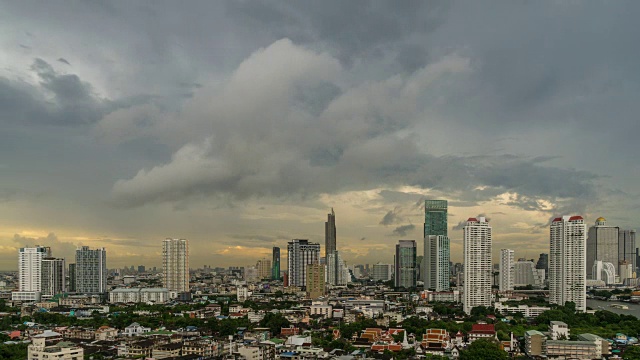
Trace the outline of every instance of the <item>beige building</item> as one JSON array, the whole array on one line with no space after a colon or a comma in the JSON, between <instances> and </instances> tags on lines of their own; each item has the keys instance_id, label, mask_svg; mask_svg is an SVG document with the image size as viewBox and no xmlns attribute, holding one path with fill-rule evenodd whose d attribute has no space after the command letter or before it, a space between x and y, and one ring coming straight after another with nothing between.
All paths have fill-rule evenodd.
<instances>
[{"instance_id":1,"label":"beige building","mask_svg":"<svg viewBox=\"0 0 640 360\"><path fill-rule=\"evenodd\" d=\"M308 297L312 299L316 299L324 295L325 295L325 264L311 264L307 265L306 276L306 290Z\"/></svg>"},{"instance_id":2,"label":"beige building","mask_svg":"<svg viewBox=\"0 0 640 360\"><path fill-rule=\"evenodd\" d=\"M256 265L257 270L258 280L269 279L271 278L271 260L265 259L264 258L260 260L259 259Z\"/></svg>"},{"instance_id":3,"label":"beige building","mask_svg":"<svg viewBox=\"0 0 640 360\"><path fill-rule=\"evenodd\" d=\"M556 340L547 340L545 344L545 353L548 359L583 359L585 360L601 358L602 354L598 352L597 348L595 343L590 341L578 341Z\"/></svg>"},{"instance_id":4,"label":"beige building","mask_svg":"<svg viewBox=\"0 0 640 360\"><path fill-rule=\"evenodd\" d=\"M84 356L84 349L73 343L67 342L59 342L56 344L47 346L46 342L48 338L56 337L60 335L60 334L52 332L46 332L42 334L32 337L32 343L28 347L28 360L45 360L49 359L64 360L83 360Z\"/></svg>"},{"instance_id":5,"label":"beige building","mask_svg":"<svg viewBox=\"0 0 640 360\"><path fill-rule=\"evenodd\" d=\"M525 332L525 352L529 357L533 357L542 356L543 354L546 337L542 332L535 330L530 330Z\"/></svg>"},{"instance_id":6,"label":"beige building","mask_svg":"<svg viewBox=\"0 0 640 360\"><path fill-rule=\"evenodd\" d=\"M187 292L190 290L189 283L189 261L188 240L184 239L172 239L168 238L163 241L163 284L165 288L171 291L183 292Z\"/></svg>"}]
</instances>

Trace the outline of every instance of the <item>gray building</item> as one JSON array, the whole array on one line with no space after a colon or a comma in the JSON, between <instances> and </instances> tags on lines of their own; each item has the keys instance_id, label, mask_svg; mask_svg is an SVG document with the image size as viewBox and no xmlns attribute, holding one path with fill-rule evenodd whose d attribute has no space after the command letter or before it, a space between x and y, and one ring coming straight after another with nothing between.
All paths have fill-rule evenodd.
<instances>
[{"instance_id":1,"label":"gray building","mask_svg":"<svg viewBox=\"0 0 640 360\"><path fill-rule=\"evenodd\" d=\"M588 231L586 255L586 261L587 279L594 279L597 274L592 274L592 268L596 260L599 260L613 264L617 267L619 260L619 227L607 226L605 218L600 217L595 221L595 226L591 226Z\"/></svg>"},{"instance_id":2,"label":"gray building","mask_svg":"<svg viewBox=\"0 0 640 360\"><path fill-rule=\"evenodd\" d=\"M54 295L62 293L66 291L65 264L65 260L59 258L47 257L42 259L41 266L42 267L41 274L41 278L42 284L41 288L42 296L46 296L53 297Z\"/></svg>"},{"instance_id":3,"label":"gray building","mask_svg":"<svg viewBox=\"0 0 640 360\"><path fill-rule=\"evenodd\" d=\"M91 250L88 246L84 246L76 250L76 264L75 268L76 286L76 292L86 294L98 294L106 292L107 282L106 249L102 248Z\"/></svg>"},{"instance_id":4,"label":"gray building","mask_svg":"<svg viewBox=\"0 0 640 360\"><path fill-rule=\"evenodd\" d=\"M320 243L312 243L305 239L294 239L288 243L287 251L288 263L288 285L293 286L306 287L306 278L307 265L316 264L320 263Z\"/></svg>"},{"instance_id":5,"label":"gray building","mask_svg":"<svg viewBox=\"0 0 640 360\"><path fill-rule=\"evenodd\" d=\"M631 264L634 272L637 271L637 265L635 253L636 253L636 230L620 230L618 236L618 263L614 263L614 265L618 265L621 261L625 261L629 264Z\"/></svg>"},{"instance_id":6,"label":"gray building","mask_svg":"<svg viewBox=\"0 0 640 360\"><path fill-rule=\"evenodd\" d=\"M330 254L337 250L336 241L336 234L335 215L333 207L328 215L328 219L325 223L325 258Z\"/></svg>"},{"instance_id":7,"label":"gray building","mask_svg":"<svg viewBox=\"0 0 640 360\"><path fill-rule=\"evenodd\" d=\"M396 246L396 254L394 259L395 265L395 287L412 288L417 286L418 269L416 260L417 253L417 249L415 240L399 240L399 242Z\"/></svg>"}]
</instances>

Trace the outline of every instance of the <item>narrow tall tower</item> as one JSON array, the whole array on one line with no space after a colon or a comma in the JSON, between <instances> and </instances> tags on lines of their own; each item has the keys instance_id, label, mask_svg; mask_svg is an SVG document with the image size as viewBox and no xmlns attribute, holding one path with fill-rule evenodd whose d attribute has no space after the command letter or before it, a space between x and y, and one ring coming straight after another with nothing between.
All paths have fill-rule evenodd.
<instances>
[{"instance_id":1,"label":"narrow tall tower","mask_svg":"<svg viewBox=\"0 0 640 360\"><path fill-rule=\"evenodd\" d=\"M190 291L189 284L189 261L188 240L184 239L174 239L168 238L163 241L163 283L164 287L171 291L186 292Z\"/></svg>"},{"instance_id":2,"label":"narrow tall tower","mask_svg":"<svg viewBox=\"0 0 640 360\"><path fill-rule=\"evenodd\" d=\"M278 247L273 247L272 252L272 276L271 276L273 280L279 280L280 278L280 248Z\"/></svg>"},{"instance_id":3,"label":"narrow tall tower","mask_svg":"<svg viewBox=\"0 0 640 360\"><path fill-rule=\"evenodd\" d=\"M574 302L578 311L586 311L586 226L581 216L562 216L554 219L550 226L549 282L549 289L550 293L549 302L553 304L563 305L567 302Z\"/></svg>"},{"instance_id":4,"label":"narrow tall tower","mask_svg":"<svg viewBox=\"0 0 640 360\"><path fill-rule=\"evenodd\" d=\"M38 245L32 248L27 247L19 249L18 265L19 269L19 291L24 292L37 292L41 291L41 265L43 258L52 256L50 248Z\"/></svg>"},{"instance_id":5,"label":"narrow tall tower","mask_svg":"<svg viewBox=\"0 0 640 360\"><path fill-rule=\"evenodd\" d=\"M325 258L330 254L337 250L336 243L336 234L335 215L333 207L328 215L328 219L325 223Z\"/></svg>"},{"instance_id":6,"label":"narrow tall tower","mask_svg":"<svg viewBox=\"0 0 640 360\"><path fill-rule=\"evenodd\" d=\"M510 249L501 249L500 263L499 273L499 291L509 291L514 290L515 267L514 262L514 250Z\"/></svg>"},{"instance_id":7,"label":"narrow tall tower","mask_svg":"<svg viewBox=\"0 0 640 360\"><path fill-rule=\"evenodd\" d=\"M487 220L483 217L469 218L463 230L464 273L464 291L463 308L466 314L470 314L473 308L479 306L491 306L492 261L492 230Z\"/></svg>"}]
</instances>

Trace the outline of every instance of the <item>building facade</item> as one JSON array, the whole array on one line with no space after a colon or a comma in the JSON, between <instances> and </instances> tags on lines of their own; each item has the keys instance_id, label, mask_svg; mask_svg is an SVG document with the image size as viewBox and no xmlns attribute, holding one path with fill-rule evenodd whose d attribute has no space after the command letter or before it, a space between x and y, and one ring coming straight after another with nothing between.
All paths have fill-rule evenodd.
<instances>
[{"instance_id":1,"label":"building facade","mask_svg":"<svg viewBox=\"0 0 640 360\"><path fill-rule=\"evenodd\" d=\"M91 250L88 246L84 246L76 250L76 263L75 267L76 287L76 292L88 294L106 293L107 283L106 249L102 248Z\"/></svg>"},{"instance_id":2,"label":"building facade","mask_svg":"<svg viewBox=\"0 0 640 360\"><path fill-rule=\"evenodd\" d=\"M550 228L549 286L550 295L549 302L553 304L563 305L567 302L574 302L578 311L586 311L586 226L581 216L564 216L553 219Z\"/></svg>"},{"instance_id":3,"label":"building facade","mask_svg":"<svg viewBox=\"0 0 640 360\"><path fill-rule=\"evenodd\" d=\"M463 308L466 314L470 314L472 309L477 306L491 306L492 260L492 229L485 217L482 217L468 219L463 229L464 282L464 287Z\"/></svg>"},{"instance_id":4,"label":"building facade","mask_svg":"<svg viewBox=\"0 0 640 360\"><path fill-rule=\"evenodd\" d=\"M448 291L450 287L450 242L448 237L443 235L427 235L424 240L423 275L425 289L431 289L437 291Z\"/></svg>"},{"instance_id":5,"label":"building facade","mask_svg":"<svg viewBox=\"0 0 640 360\"><path fill-rule=\"evenodd\" d=\"M499 276L499 291L510 291L514 289L514 279L515 275L514 260L514 250L510 249L501 249Z\"/></svg>"},{"instance_id":6,"label":"building facade","mask_svg":"<svg viewBox=\"0 0 640 360\"><path fill-rule=\"evenodd\" d=\"M544 285L544 270L536 269L534 262L529 260L520 259L514 263L514 286L517 287L533 286L535 288L542 288Z\"/></svg>"},{"instance_id":7,"label":"building facade","mask_svg":"<svg viewBox=\"0 0 640 360\"><path fill-rule=\"evenodd\" d=\"M335 214L333 208L332 208L330 213L327 215L328 219L325 223L325 258L330 254L337 250L336 241L336 235Z\"/></svg>"},{"instance_id":8,"label":"building facade","mask_svg":"<svg viewBox=\"0 0 640 360\"><path fill-rule=\"evenodd\" d=\"M325 265L317 263L313 264L306 265L306 287L307 295L312 299L316 299L320 297L325 295Z\"/></svg>"},{"instance_id":9,"label":"building facade","mask_svg":"<svg viewBox=\"0 0 640 360\"><path fill-rule=\"evenodd\" d=\"M448 204L447 200L425 200L425 208L424 239L429 235L435 235L448 236Z\"/></svg>"},{"instance_id":10,"label":"building facade","mask_svg":"<svg viewBox=\"0 0 640 360\"><path fill-rule=\"evenodd\" d=\"M372 279L375 281L388 281L393 279L393 265L391 264L384 264L378 263L373 265L373 270Z\"/></svg>"},{"instance_id":11,"label":"building facade","mask_svg":"<svg viewBox=\"0 0 640 360\"><path fill-rule=\"evenodd\" d=\"M265 259L260 259L256 264L257 272L257 276L259 280L268 279L271 277L272 273L272 265L271 260Z\"/></svg>"},{"instance_id":12,"label":"building facade","mask_svg":"<svg viewBox=\"0 0 640 360\"><path fill-rule=\"evenodd\" d=\"M415 240L399 240L399 242L396 246L395 265L395 287L408 288L415 288L417 285L417 280L418 272L416 260L417 253L417 249Z\"/></svg>"},{"instance_id":13,"label":"building facade","mask_svg":"<svg viewBox=\"0 0 640 360\"><path fill-rule=\"evenodd\" d=\"M586 259L587 279L595 279L596 274L591 273L595 261L601 261L618 265L619 259L618 249L619 227L607 226L605 218L599 217L596 221L594 226L591 226L588 231L586 250Z\"/></svg>"},{"instance_id":14,"label":"building facade","mask_svg":"<svg viewBox=\"0 0 640 360\"><path fill-rule=\"evenodd\" d=\"M19 249L18 268L19 266L19 291L24 292L37 292L41 291L41 268L43 259L51 256L51 252L50 248L37 245L36 247L30 248L27 247Z\"/></svg>"},{"instance_id":15,"label":"building facade","mask_svg":"<svg viewBox=\"0 0 640 360\"><path fill-rule=\"evenodd\" d=\"M341 258L339 251L335 251L328 254L326 258L327 272L327 283L334 286L342 286L347 285L349 279L345 276L348 272L345 262Z\"/></svg>"},{"instance_id":16,"label":"building facade","mask_svg":"<svg viewBox=\"0 0 640 360\"><path fill-rule=\"evenodd\" d=\"M54 295L62 293L66 291L65 261L64 259L49 257L42 258L41 272L42 270L41 279L42 283L41 288L42 296L53 297Z\"/></svg>"},{"instance_id":17,"label":"building facade","mask_svg":"<svg viewBox=\"0 0 640 360\"><path fill-rule=\"evenodd\" d=\"M633 272L637 272L637 263L635 254L636 252L636 230L619 230L618 249L618 261L625 261L632 266Z\"/></svg>"},{"instance_id":18,"label":"building facade","mask_svg":"<svg viewBox=\"0 0 640 360\"><path fill-rule=\"evenodd\" d=\"M287 249L288 251L288 286L297 286L302 287L306 286L307 276L306 278L307 265L316 264L320 263L320 243L312 243L305 239L293 239L288 245Z\"/></svg>"},{"instance_id":19,"label":"building facade","mask_svg":"<svg viewBox=\"0 0 640 360\"><path fill-rule=\"evenodd\" d=\"M188 239L174 239L168 238L163 241L163 283L164 287L171 291L183 292L187 292L190 290L189 283L189 258Z\"/></svg>"},{"instance_id":20,"label":"building facade","mask_svg":"<svg viewBox=\"0 0 640 360\"><path fill-rule=\"evenodd\" d=\"M272 274L271 276L272 280L279 280L280 278L280 248L278 247L273 247L272 252Z\"/></svg>"}]
</instances>

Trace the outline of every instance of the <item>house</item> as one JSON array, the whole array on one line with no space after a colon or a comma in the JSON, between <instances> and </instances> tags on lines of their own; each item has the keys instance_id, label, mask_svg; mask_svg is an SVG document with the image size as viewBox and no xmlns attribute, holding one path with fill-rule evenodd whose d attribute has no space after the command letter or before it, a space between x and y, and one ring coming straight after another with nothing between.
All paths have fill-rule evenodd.
<instances>
[{"instance_id":1,"label":"house","mask_svg":"<svg viewBox=\"0 0 640 360\"><path fill-rule=\"evenodd\" d=\"M570 333L569 328L567 324L561 321L551 321L548 328L549 336L552 340L569 339Z\"/></svg>"},{"instance_id":2,"label":"house","mask_svg":"<svg viewBox=\"0 0 640 360\"><path fill-rule=\"evenodd\" d=\"M478 339L492 339L492 338L497 340L497 335L495 330L495 326L492 324L473 324L472 329L468 334L468 342L471 343Z\"/></svg>"},{"instance_id":3,"label":"house","mask_svg":"<svg viewBox=\"0 0 640 360\"><path fill-rule=\"evenodd\" d=\"M146 327L141 326L139 323L135 323L135 322L125 328L123 334L125 336L137 336L151 331L151 329Z\"/></svg>"},{"instance_id":4,"label":"house","mask_svg":"<svg viewBox=\"0 0 640 360\"><path fill-rule=\"evenodd\" d=\"M118 330L114 328L105 325L98 328L95 332L95 336L94 336L96 340L112 340L116 338L118 334Z\"/></svg>"}]
</instances>

